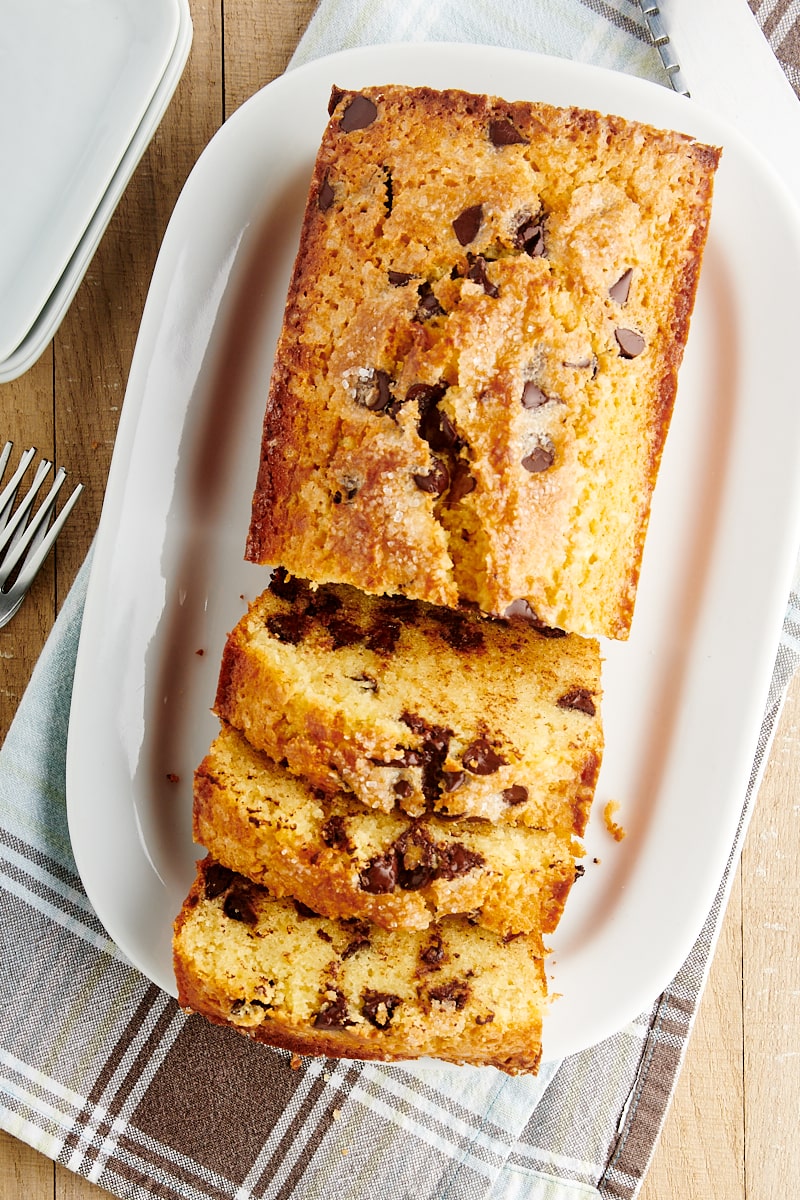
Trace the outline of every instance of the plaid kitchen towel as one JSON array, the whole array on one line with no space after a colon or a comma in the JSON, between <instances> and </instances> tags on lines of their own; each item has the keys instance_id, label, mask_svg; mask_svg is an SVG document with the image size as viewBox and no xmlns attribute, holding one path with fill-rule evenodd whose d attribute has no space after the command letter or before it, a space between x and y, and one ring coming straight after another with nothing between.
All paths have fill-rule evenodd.
<instances>
[{"instance_id":1,"label":"plaid kitchen towel","mask_svg":"<svg viewBox=\"0 0 800 1200\"><path fill-rule=\"evenodd\" d=\"M289 1057L181 1013L176 1004L131 967L105 933L84 894L72 859L65 812L65 748L71 684L89 565L87 561L62 610L0 756L0 1122L6 1130L117 1195L142 1200L370 1200L374 1195L421 1200L552 1200L596 1196L629 1200L638 1191L673 1088L717 934L750 803L788 681L800 657L800 600L792 593L740 829L717 900L688 961L654 1008L604 1044L559 1063L545 1064L538 1078L508 1078L490 1069L306 1061L294 1070ZM478 0L348 0L322 0L294 62L359 43L415 38L488 42L573 57L666 82L658 58L630 0L542 0L524 5ZM785 48L797 6L788 2L761 6L786 13L773 45Z\"/></svg>"}]
</instances>

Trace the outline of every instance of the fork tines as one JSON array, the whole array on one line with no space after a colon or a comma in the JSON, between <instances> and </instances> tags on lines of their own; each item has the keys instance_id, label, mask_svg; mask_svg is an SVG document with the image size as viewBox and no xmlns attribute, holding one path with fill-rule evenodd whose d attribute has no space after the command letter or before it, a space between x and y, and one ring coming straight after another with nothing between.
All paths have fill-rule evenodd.
<instances>
[{"instance_id":1,"label":"fork tines","mask_svg":"<svg viewBox=\"0 0 800 1200\"><path fill-rule=\"evenodd\" d=\"M77 485L51 524L58 496L66 477L64 468L57 470L48 494L36 512L32 515L35 501L53 464L43 458L28 489L14 510L15 501L23 479L37 451L32 446L22 454L19 464L0 495L0 626L6 624L16 612L62 528L82 489L82 484ZM7 442L0 453L0 482L10 459L13 443Z\"/></svg>"}]
</instances>

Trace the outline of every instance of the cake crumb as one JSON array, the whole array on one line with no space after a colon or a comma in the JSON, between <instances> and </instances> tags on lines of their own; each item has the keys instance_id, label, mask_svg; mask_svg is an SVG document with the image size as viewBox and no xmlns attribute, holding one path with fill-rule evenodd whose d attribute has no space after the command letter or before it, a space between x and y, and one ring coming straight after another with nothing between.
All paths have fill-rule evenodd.
<instances>
[{"instance_id":1,"label":"cake crumb","mask_svg":"<svg viewBox=\"0 0 800 1200\"><path fill-rule=\"evenodd\" d=\"M334 1121L338 1121L341 1117L341 1110L335 1107L332 1111L332 1117Z\"/></svg>"},{"instance_id":2,"label":"cake crumb","mask_svg":"<svg viewBox=\"0 0 800 1200\"><path fill-rule=\"evenodd\" d=\"M301 1067L302 1063L302 1059L300 1055L296 1054L292 1054L290 1062L290 1066L292 1070L297 1070Z\"/></svg>"},{"instance_id":3,"label":"cake crumb","mask_svg":"<svg viewBox=\"0 0 800 1200\"><path fill-rule=\"evenodd\" d=\"M167 772L166 777L167 781L171 783L176 783L180 782L180 777L178 774L171 772Z\"/></svg>"},{"instance_id":4,"label":"cake crumb","mask_svg":"<svg viewBox=\"0 0 800 1200\"><path fill-rule=\"evenodd\" d=\"M626 836L626 830L614 819L616 814L620 808L619 802L610 799L604 807L603 814L605 824L608 831L617 842L622 841Z\"/></svg>"}]
</instances>

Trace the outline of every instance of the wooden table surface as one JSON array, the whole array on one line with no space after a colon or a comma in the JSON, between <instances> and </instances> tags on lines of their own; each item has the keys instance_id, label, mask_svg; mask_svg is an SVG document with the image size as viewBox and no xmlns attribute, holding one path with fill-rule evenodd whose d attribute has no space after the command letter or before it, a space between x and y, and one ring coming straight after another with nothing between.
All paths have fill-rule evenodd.
<instances>
[{"instance_id":1,"label":"wooden table surface","mask_svg":"<svg viewBox=\"0 0 800 1200\"><path fill-rule=\"evenodd\" d=\"M183 181L216 128L247 98L283 70L314 9L313 0L191 0L195 39L186 71L161 126L127 190L63 324L39 362L19 380L0 386L0 442L11 437L19 449L32 444L86 485L86 491L19 615L0 634L0 736L4 736L57 612L86 553L98 521L111 454L139 322L158 248ZM797 1134L800 1099L800 871L800 682L790 687L678 1089L641 1194L643 1200L765 1200L793 1195L800 1177L800 1139ZM0 1133L0 1200L80 1200L105 1193L11 1138Z\"/></svg>"}]
</instances>

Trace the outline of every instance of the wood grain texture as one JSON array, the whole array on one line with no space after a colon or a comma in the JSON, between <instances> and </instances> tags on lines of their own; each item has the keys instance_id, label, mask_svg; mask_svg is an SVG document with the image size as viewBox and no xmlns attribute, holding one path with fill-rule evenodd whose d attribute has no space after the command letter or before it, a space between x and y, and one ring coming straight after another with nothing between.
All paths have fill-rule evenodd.
<instances>
[{"instance_id":1,"label":"wood grain texture","mask_svg":"<svg viewBox=\"0 0 800 1200\"><path fill-rule=\"evenodd\" d=\"M161 126L130 183L61 329L38 363L18 381L0 386L0 440L11 436L18 449L32 443L86 484L86 493L15 622L0 632L0 737L4 736L60 605L88 549L97 524L139 322L159 246L177 196L194 162L221 122L260 87L282 72L315 7L312 0L191 0L195 39L185 74ZM800 857L800 681L789 692L677 1092L641 1193L644 1200L771 1200L793 1195L800 1175L800 1142L795 1134L800 1101L800 885L795 865ZM0 1134L0 1200L85 1200L107 1194L8 1136Z\"/></svg>"}]
</instances>

